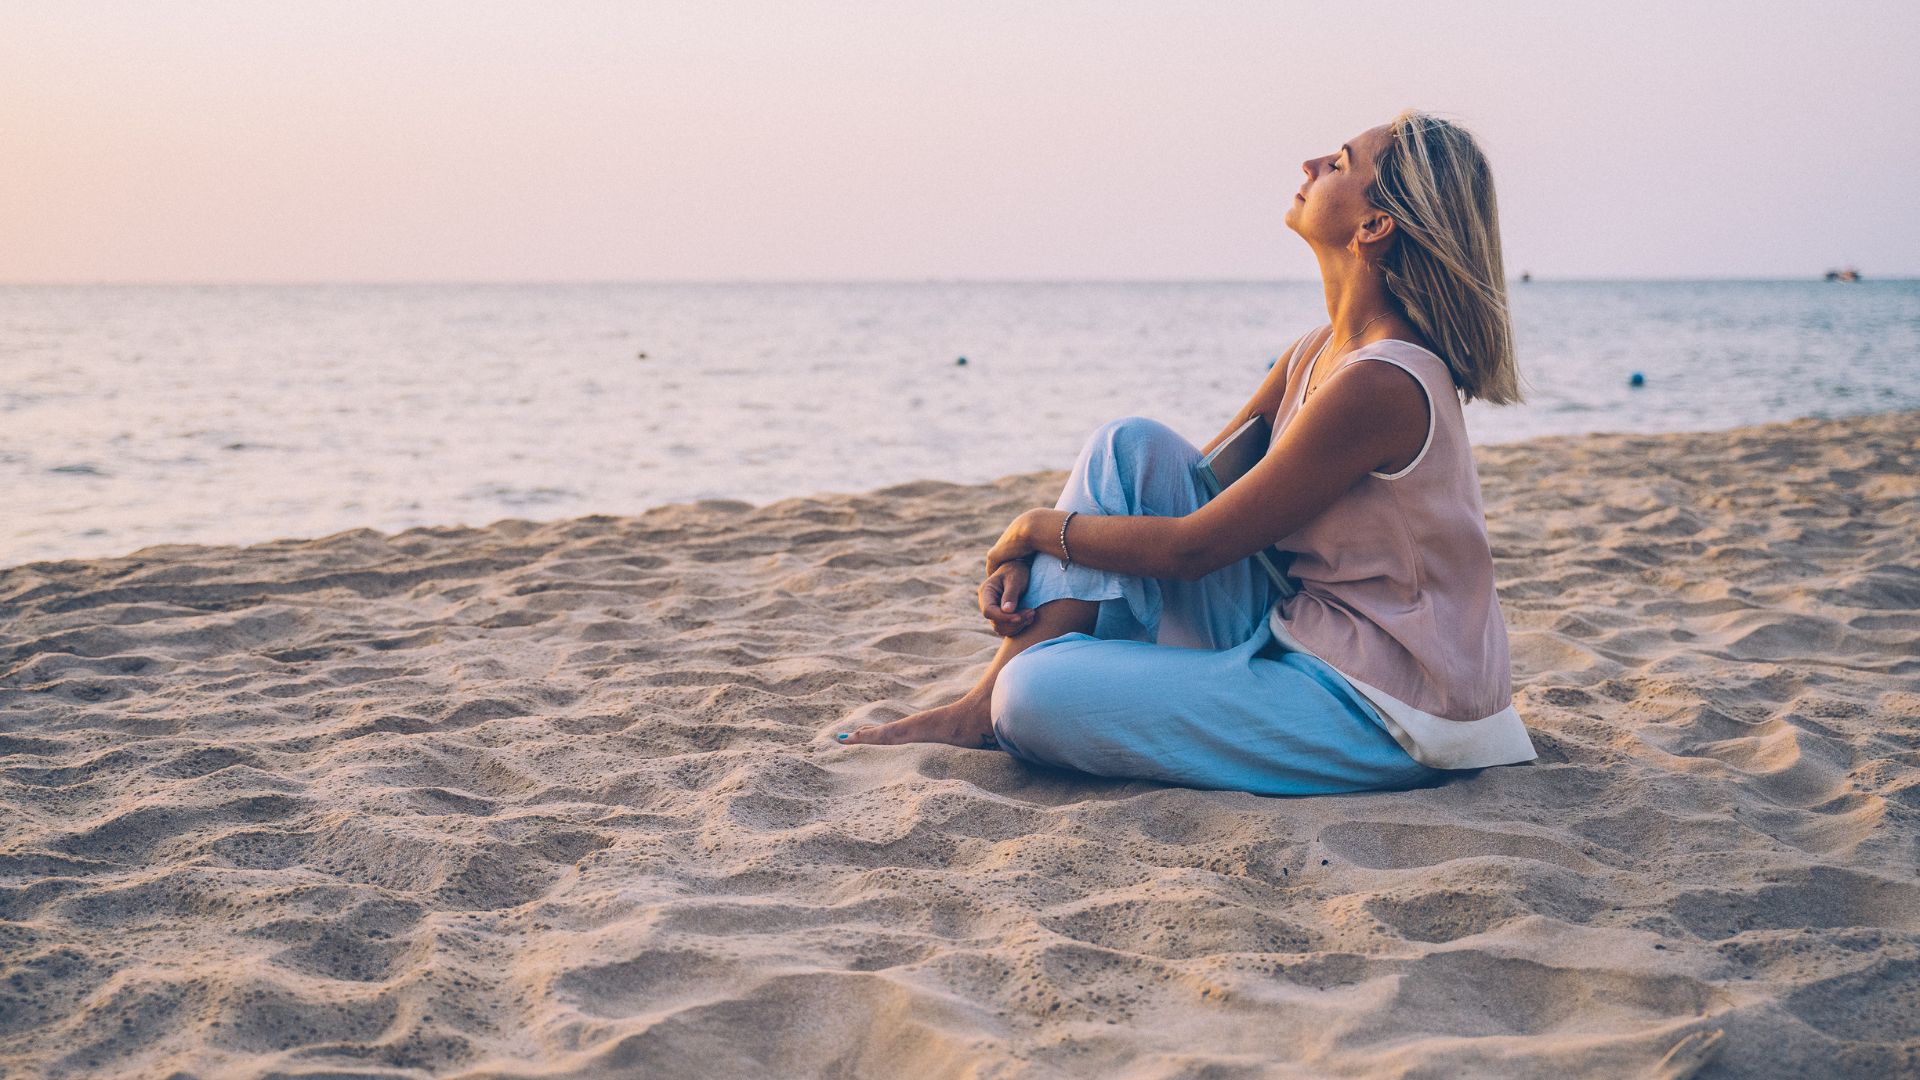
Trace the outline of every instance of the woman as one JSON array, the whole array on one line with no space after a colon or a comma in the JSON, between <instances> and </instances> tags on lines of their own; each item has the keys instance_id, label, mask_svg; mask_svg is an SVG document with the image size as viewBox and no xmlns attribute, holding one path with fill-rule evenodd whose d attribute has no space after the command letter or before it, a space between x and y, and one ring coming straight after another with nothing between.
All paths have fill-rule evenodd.
<instances>
[{"instance_id":1,"label":"woman","mask_svg":"<svg viewBox=\"0 0 1920 1080\"><path fill-rule=\"evenodd\" d=\"M1511 702L1508 643L1497 599L1476 474L1462 419L1462 400L1519 401L1491 174L1472 135L1447 121L1410 111L1303 165L1305 180L1284 218L1318 256L1331 323L1298 339L1251 398L1204 450L1155 422L1132 417L1102 426L1083 450L1057 506L1021 514L988 553L981 610L1005 640L980 682L953 704L836 736L846 744L934 741L1004 749L1026 760L1104 775L1280 795L1387 789L1431 783L1449 771L1531 760L1535 751ZM1190 476L1198 457L1256 413L1268 417L1274 435L1263 460L1209 502ZM1250 555L1273 544L1290 553L1299 592L1283 601Z\"/></svg>"}]
</instances>

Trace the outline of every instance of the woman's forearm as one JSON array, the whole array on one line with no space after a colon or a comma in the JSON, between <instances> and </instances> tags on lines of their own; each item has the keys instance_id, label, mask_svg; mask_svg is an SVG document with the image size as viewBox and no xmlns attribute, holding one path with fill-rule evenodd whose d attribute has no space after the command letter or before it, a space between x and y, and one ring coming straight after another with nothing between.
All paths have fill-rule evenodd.
<instances>
[{"instance_id":1,"label":"woman's forearm","mask_svg":"<svg viewBox=\"0 0 1920 1080\"><path fill-rule=\"evenodd\" d=\"M1064 558L1069 550L1074 564L1135 576L1187 580L1200 576L1200 555L1185 518L1154 516L1109 516L1075 513L1067 527L1064 552L1061 541L1061 528L1068 512L1054 509L1040 509L1028 512L1028 541L1035 550Z\"/></svg>"}]
</instances>

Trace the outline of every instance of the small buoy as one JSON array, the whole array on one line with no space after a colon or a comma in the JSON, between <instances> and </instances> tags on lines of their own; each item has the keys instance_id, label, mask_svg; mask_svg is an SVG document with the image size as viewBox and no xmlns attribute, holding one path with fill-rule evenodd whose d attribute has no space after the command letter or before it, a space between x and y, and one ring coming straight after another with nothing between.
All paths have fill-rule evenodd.
<instances>
[{"instance_id":1,"label":"small buoy","mask_svg":"<svg viewBox=\"0 0 1920 1080\"><path fill-rule=\"evenodd\" d=\"M1645 382L1645 378L1642 372L1633 372L1629 378L1629 382L1630 386L1637 387L1643 386Z\"/></svg>"},{"instance_id":2,"label":"small buoy","mask_svg":"<svg viewBox=\"0 0 1920 1080\"><path fill-rule=\"evenodd\" d=\"M648 354L644 350L637 353L636 359L640 360L644 360L648 359Z\"/></svg>"},{"instance_id":3,"label":"small buoy","mask_svg":"<svg viewBox=\"0 0 1920 1080\"><path fill-rule=\"evenodd\" d=\"M968 362L966 357L963 355L957 358L955 362L956 366L965 366Z\"/></svg>"}]
</instances>

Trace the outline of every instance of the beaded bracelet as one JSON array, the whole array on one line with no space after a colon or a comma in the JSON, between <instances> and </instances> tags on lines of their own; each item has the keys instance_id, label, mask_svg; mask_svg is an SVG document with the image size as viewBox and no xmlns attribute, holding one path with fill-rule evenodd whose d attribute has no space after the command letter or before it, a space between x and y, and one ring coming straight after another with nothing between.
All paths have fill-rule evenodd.
<instances>
[{"instance_id":1,"label":"beaded bracelet","mask_svg":"<svg viewBox=\"0 0 1920 1080\"><path fill-rule=\"evenodd\" d=\"M1073 560L1067 544L1067 526L1078 511L1069 511L1063 520L1060 533L1060 544L1062 548L1064 557L1063 567L1070 567Z\"/></svg>"}]
</instances>

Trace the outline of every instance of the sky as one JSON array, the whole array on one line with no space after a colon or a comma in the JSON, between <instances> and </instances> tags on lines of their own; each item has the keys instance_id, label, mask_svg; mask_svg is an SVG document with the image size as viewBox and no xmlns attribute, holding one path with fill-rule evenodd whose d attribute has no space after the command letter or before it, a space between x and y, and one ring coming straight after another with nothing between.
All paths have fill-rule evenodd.
<instances>
[{"instance_id":1,"label":"sky","mask_svg":"<svg viewBox=\"0 0 1920 1080\"><path fill-rule=\"evenodd\" d=\"M1853 264L1870 277L1920 276L1920 5L1905 3L1656 3L1208 2L676 0L140 2L0 0L0 282L1215 279L1313 279L1316 266L1281 218L1302 178L1298 165L1410 105L1452 117L1478 134L1495 168L1508 270L1543 278L1802 277Z\"/></svg>"}]
</instances>

